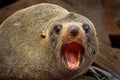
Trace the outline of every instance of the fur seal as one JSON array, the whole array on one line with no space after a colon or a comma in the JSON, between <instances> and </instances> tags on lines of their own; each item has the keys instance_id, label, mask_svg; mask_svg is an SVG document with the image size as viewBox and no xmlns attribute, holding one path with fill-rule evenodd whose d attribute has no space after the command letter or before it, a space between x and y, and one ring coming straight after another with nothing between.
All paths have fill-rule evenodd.
<instances>
[{"instance_id":1,"label":"fur seal","mask_svg":"<svg viewBox=\"0 0 120 80\"><path fill-rule=\"evenodd\" d=\"M86 73L91 64L93 63L96 51L97 51L97 46L98 40L97 42L96 32L93 23L87 18L81 15L77 14L73 12L70 12L63 8L59 6L53 4L45 3L41 3L43 4L38 4L19 11L15 13L5 20L0 26L0 78L12 80L15 79L19 80L23 79L32 80L73 80L75 79L84 80L84 78L83 74Z\"/></svg>"}]
</instances>

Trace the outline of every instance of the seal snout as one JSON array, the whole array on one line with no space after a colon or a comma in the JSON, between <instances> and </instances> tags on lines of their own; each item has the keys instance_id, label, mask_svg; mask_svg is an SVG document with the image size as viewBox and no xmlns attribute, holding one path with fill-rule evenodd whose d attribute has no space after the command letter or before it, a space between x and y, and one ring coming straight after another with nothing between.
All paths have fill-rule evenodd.
<instances>
[{"instance_id":1,"label":"seal snout","mask_svg":"<svg viewBox=\"0 0 120 80\"><path fill-rule=\"evenodd\" d=\"M78 30L79 30L77 26L72 26L70 29L70 34L71 32L72 36L76 36L78 32Z\"/></svg>"}]
</instances>

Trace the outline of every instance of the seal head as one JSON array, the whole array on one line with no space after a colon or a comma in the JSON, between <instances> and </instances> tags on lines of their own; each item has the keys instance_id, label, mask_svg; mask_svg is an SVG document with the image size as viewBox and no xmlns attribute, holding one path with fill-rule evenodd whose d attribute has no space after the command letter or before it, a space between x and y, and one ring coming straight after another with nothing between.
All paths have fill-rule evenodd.
<instances>
[{"instance_id":1,"label":"seal head","mask_svg":"<svg viewBox=\"0 0 120 80\"><path fill-rule=\"evenodd\" d=\"M83 16L70 12L66 17L59 19L52 24L53 28L52 27L49 34L50 40L52 42L50 42L55 50L57 66L58 66L59 70L61 73L70 77L73 75L80 74L78 75L83 75L88 69L88 68L92 63L94 59L95 54L97 49L97 43L96 32L94 26L90 20ZM72 76L73 77L75 76Z\"/></svg>"}]
</instances>

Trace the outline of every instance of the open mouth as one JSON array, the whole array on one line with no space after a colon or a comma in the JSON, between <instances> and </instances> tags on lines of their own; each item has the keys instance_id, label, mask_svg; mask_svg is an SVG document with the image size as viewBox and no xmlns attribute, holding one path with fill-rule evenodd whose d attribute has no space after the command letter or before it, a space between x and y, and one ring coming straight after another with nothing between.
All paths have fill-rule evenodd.
<instances>
[{"instance_id":1,"label":"open mouth","mask_svg":"<svg viewBox=\"0 0 120 80\"><path fill-rule=\"evenodd\" d=\"M62 49L61 54L63 55L61 55L63 62L68 68L73 69L79 68L81 64L81 58L83 54L83 50L84 51L82 46L81 45L81 44L74 42L67 44L64 46L62 46Z\"/></svg>"}]
</instances>

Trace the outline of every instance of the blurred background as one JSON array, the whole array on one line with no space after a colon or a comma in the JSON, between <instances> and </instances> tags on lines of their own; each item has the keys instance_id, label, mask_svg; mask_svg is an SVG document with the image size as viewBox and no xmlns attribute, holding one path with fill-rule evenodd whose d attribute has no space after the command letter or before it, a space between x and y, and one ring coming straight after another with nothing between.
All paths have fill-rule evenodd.
<instances>
[{"instance_id":1,"label":"blurred background","mask_svg":"<svg viewBox=\"0 0 120 80\"><path fill-rule=\"evenodd\" d=\"M87 17L93 22L96 28L98 35L99 40L104 43L111 46L116 48L120 48L120 0L0 0L0 24L9 16L15 12L19 10L35 4L42 3L50 3L57 4L71 11L78 13Z\"/></svg>"},{"instance_id":2,"label":"blurred background","mask_svg":"<svg viewBox=\"0 0 120 80\"><path fill-rule=\"evenodd\" d=\"M93 23L95 27L97 32L98 38L101 44L100 43L99 50L100 54L97 54L95 61L96 64L102 68L105 69L114 74L115 73L119 74L120 76L120 0L0 0L0 24L2 24L2 22L15 12L22 9L30 6L33 5L41 3L50 3L59 5L65 8L71 12L75 12L84 16L85 16L90 19Z\"/></svg>"}]
</instances>

